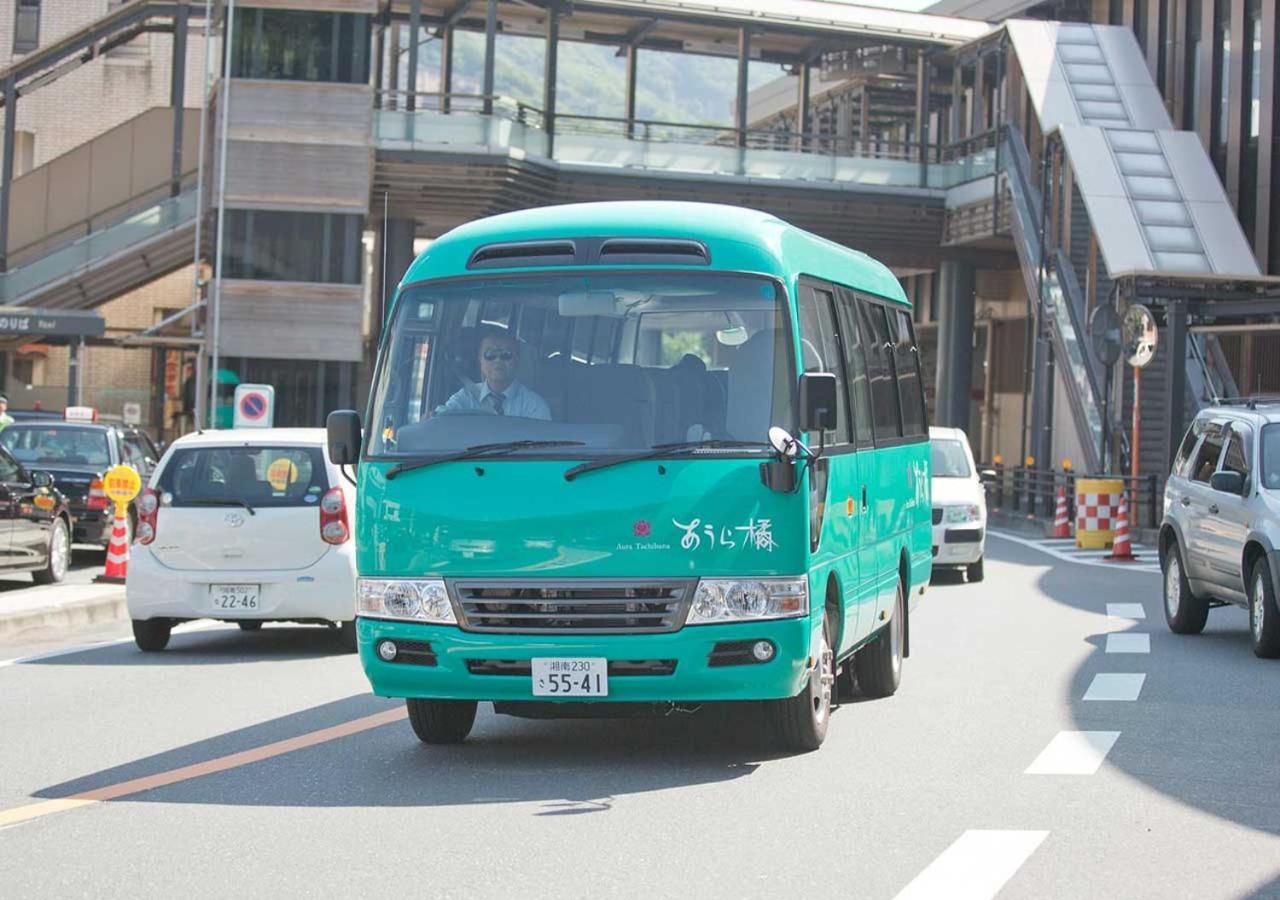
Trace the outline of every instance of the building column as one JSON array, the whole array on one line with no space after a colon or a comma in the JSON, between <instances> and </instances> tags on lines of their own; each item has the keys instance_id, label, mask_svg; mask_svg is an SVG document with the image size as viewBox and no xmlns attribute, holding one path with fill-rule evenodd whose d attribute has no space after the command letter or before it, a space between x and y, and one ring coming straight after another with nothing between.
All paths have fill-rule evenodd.
<instances>
[{"instance_id":1,"label":"building column","mask_svg":"<svg viewBox=\"0 0 1280 900\"><path fill-rule=\"evenodd\" d=\"M13 181L16 127L16 85L12 75L3 86L4 107L3 158L0 162L0 272L7 271L11 194Z\"/></svg>"},{"instance_id":2,"label":"building column","mask_svg":"<svg viewBox=\"0 0 1280 900\"><path fill-rule=\"evenodd\" d=\"M747 145L748 109L748 73L750 58L751 32L744 27L739 29L735 115L735 126L737 133L737 146L741 148Z\"/></svg>"},{"instance_id":3,"label":"building column","mask_svg":"<svg viewBox=\"0 0 1280 900\"><path fill-rule=\"evenodd\" d=\"M1187 326L1186 301L1170 301L1166 308L1166 340L1168 347L1168 360L1166 384L1165 408L1168 412L1167 440L1166 445L1169 455L1166 463L1171 468L1182 438L1185 425L1184 417L1186 386Z\"/></svg>"},{"instance_id":4,"label":"building column","mask_svg":"<svg viewBox=\"0 0 1280 900\"><path fill-rule=\"evenodd\" d=\"M172 133L172 163L170 196L177 197L181 192L183 152L185 85L186 55L189 15L189 8L185 3L178 6L175 12L171 80L171 96L170 103L174 117Z\"/></svg>"},{"instance_id":5,"label":"building column","mask_svg":"<svg viewBox=\"0 0 1280 900\"><path fill-rule=\"evenodd\" d=\"M378 264L385 262L380 279L380 289L373 292L376 298L381 291L381 303L372 316L375 337L380 336L385 319L385 313L389 311L398 284L414 260L414 242L416 235L416 222L411 218L388 218L384 232L379 235Z\"/></svg>"},{"instance_id":6,"label":"building column","mask_svg":"<svg viewBox=\"0 0 1280 900\"><path fill-rule=\"evenodd\" d=\"M550 158L554 156L555 125L557 92L558 60L559 7L553 4L547 8L546 37L546 45L544 53L543 116L543 127L547 137L547 153Z\"/></svg>"},{"instance_id":7,"label":"building column","mask_svg":"<svg viewBox=\"0 0 1280 900\"><path fill-rule=\"evenodd\" d=\"M634 42L626 47L625 95L624 99L625 107L624 114L626 122L626 131L628 138L634 138L636 111L636 98L638 67L638 48Z\"/></svg>"},{"instance_id":8,"label":"building column","mask_svg":"<svg viewBox=\"0 0 1280 900\"><path fill-rule=\"evenodd\" d=\"M441 59L441 68L439 81L441 96L440 108L442 113L450 113L450 96L453 86L453 60L454 30L452 26L446 26L439 31Z\"/></svg>"},{"instance_id":9,"label":"building column","mask_svg":"<svg viewBox=\"0 0 1280 900\"><path fill-rule=\"evenodd\" d=\"M968 430L971 388L972 346L975 311L975 272L973 264L956 260L943 260L939 272L939 307L937 360L935 398L935 424Z\"/></svg>"},{"instance_id":10,"label":"building column","mask_svg":"<svg viewBox=\"0 0 1280 900\"><path fill-rule=\"evenodd\" d=\"M487 0L482 92L484 96L483 105L483 110L486 115L493 114L493 96L495 88L496 39L497 27L497 0Z\"/></svg>"},{"instance_id":11,"label":"building column","mask_svg":"<svg viewBox=\"0 0 1280 900\"><path fill-rule=\"evenodd\" d=\"M409 39L407 66L407 95L405 108L411 112L417 110L417 94L419 37L421 30L421 0L410 0Z\"/></svg>"},{"instance_id":12,"label":"building column","mask_svg":"<svg viewBox=\"0 0 1280 900\"><path fill-rule=\"evenodd\" d=\"M930 118L931 65L926 51L920 50L917 59L917 74L916 83L917 97L915 127L915 136L920 168L920 184L926 187L928 183L928 153Z\"/></svg>"}]
</instances>

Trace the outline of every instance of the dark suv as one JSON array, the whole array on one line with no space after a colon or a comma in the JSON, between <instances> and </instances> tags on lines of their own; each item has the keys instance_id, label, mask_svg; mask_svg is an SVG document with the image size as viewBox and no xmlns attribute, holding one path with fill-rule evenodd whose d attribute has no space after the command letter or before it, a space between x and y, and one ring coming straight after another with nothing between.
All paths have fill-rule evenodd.
<instances>
[{"instance_id":1,"label":"dark suv","mask_svg":"<svg viewBox=\"0 0 1280 900\"><path fill-rule=\"evenodd\" d=\"M1280 657L1280 608L1276 603L1280 580L1280 401L1259 401L1209 407L1198 414L1182 442L1166 486L1159 547L1163 574L1165 615L1171 631L1190 635L1203 630L1210 607L1233 604L1249 610L1253 650L1260 657Z\"/></svg>"},{"instance_id":2,"label":"dark suv","mask_svg":"<svg viewBox=\"0 0 1280 900\"><path fill-rule=\"evenodd\" d=\"M102 477L106 470L120 463L132 465L146 483L161 453L146 433L133 426L111 423L52 420L20 420L0 431L0 442L22 465L51 473L61 493L66 496L74 521L73 540L78 543L98 544L105 547L109 542L114 511L103 490ZM136 511L130 506L130 535L136 522Z\"/></svg>"}]
</instances>

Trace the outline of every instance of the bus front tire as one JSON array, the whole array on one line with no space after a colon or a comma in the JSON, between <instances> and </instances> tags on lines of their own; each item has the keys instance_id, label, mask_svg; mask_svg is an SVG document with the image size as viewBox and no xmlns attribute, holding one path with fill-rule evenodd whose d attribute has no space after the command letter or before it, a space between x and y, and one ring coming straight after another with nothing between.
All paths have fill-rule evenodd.
<instances>
[{"instance_id":1,"label":"bus front tire","mask_svg":"<svg viewBox=\"0 0 1280 900\"><path fill-rule=\"evenodd\" d=\"M411 698L406 700L410 724L419 740L427 744L454 744L462 742L469 734L473 726L477 711L477 701L434 700Z\"/></svg>"},{"instance_id":2,"label":"bus front tire","mask_svg":"<svg viewBox=\"0 0 1280 900\"><path fill-rule=\"evenodd\" d=\"M773 720L772 729L779 744L788 750L806 752L818 749L825 740L828 728L835 680L834 654L831 637L832 623L829 615L824 613L821 634L821 644L816 655L814 667L803 689L794 697L772 701L769 710Z\"/></svg>"},{"instance_id":3,"label":"bus front tire","mask_svg":"<svg viewBox=\"0 0 1280 900\"><path fill-rule=\"evenodd\" d=\"M903 657L905 626L905 608L903 586L899 581L891 620L881 630L878 636L855 654L854 663L858 683L864 695L871 698L881 698L893 695L900 685Z\"/></svg>"}]
</instances>

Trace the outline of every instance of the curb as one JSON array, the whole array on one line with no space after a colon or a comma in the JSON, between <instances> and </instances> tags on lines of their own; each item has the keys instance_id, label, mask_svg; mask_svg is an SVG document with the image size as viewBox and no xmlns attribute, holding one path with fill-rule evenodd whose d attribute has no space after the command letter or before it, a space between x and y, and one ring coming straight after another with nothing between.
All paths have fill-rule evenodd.
<instances>
[{"instance_id":1,"label":"curb","mask_svg":"<svg viewBox=\"0 0 1280 900\"><path fill-rule=\"evenodd\" d=\"M122 591L76 602L7 614L0 612L0 637L11 636L28 629L43 627L64 629L127 619L127 611L125 598Z\"/></svg>"}]
</instances>

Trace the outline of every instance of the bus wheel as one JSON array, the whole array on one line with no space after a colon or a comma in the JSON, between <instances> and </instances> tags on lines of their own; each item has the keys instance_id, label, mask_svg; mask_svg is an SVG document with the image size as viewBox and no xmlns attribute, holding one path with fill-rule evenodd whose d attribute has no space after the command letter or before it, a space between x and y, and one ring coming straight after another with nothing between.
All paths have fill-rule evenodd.
<instances>
[{"instance_id":1,"label":"bus wheel","mask_svg":"<svg viewBox=\"0 0 1280 900\"><path fill-rule=\"evenodd\" d=\"M824 612L820 642L814 668L804 688L794 697L770 702L774 734L780 744L788 749L800 752L815 750L824 742L828 728L835 677L831 632L832 626L830 616Z\"/></svg>"},{"instance_id":2,"label":"bus wheel","mask_svg":"<svg viewBox=\"0 0 1280 900\"><path fill-rule=\"evenodd\" d=\"M905 607L902 583L899 581L891 620L881 631L877 638L857 652L854 659L858 684L866 696L873 698L889 697L895 693L900 683L903 658L905 623Z\"/></svg>"},{"instance_id":3,"label":"bus wheel","mask_svg":"<svg viewBox=\"0 0 1280 900\"><path fill-rule=\"evenodd\" d=\"M477 711L477 701L410 699L406 701L410 723L416 735L425 744L453 744L462 742L469 734L473 726Z\"/></svg>"}]
</instances>

